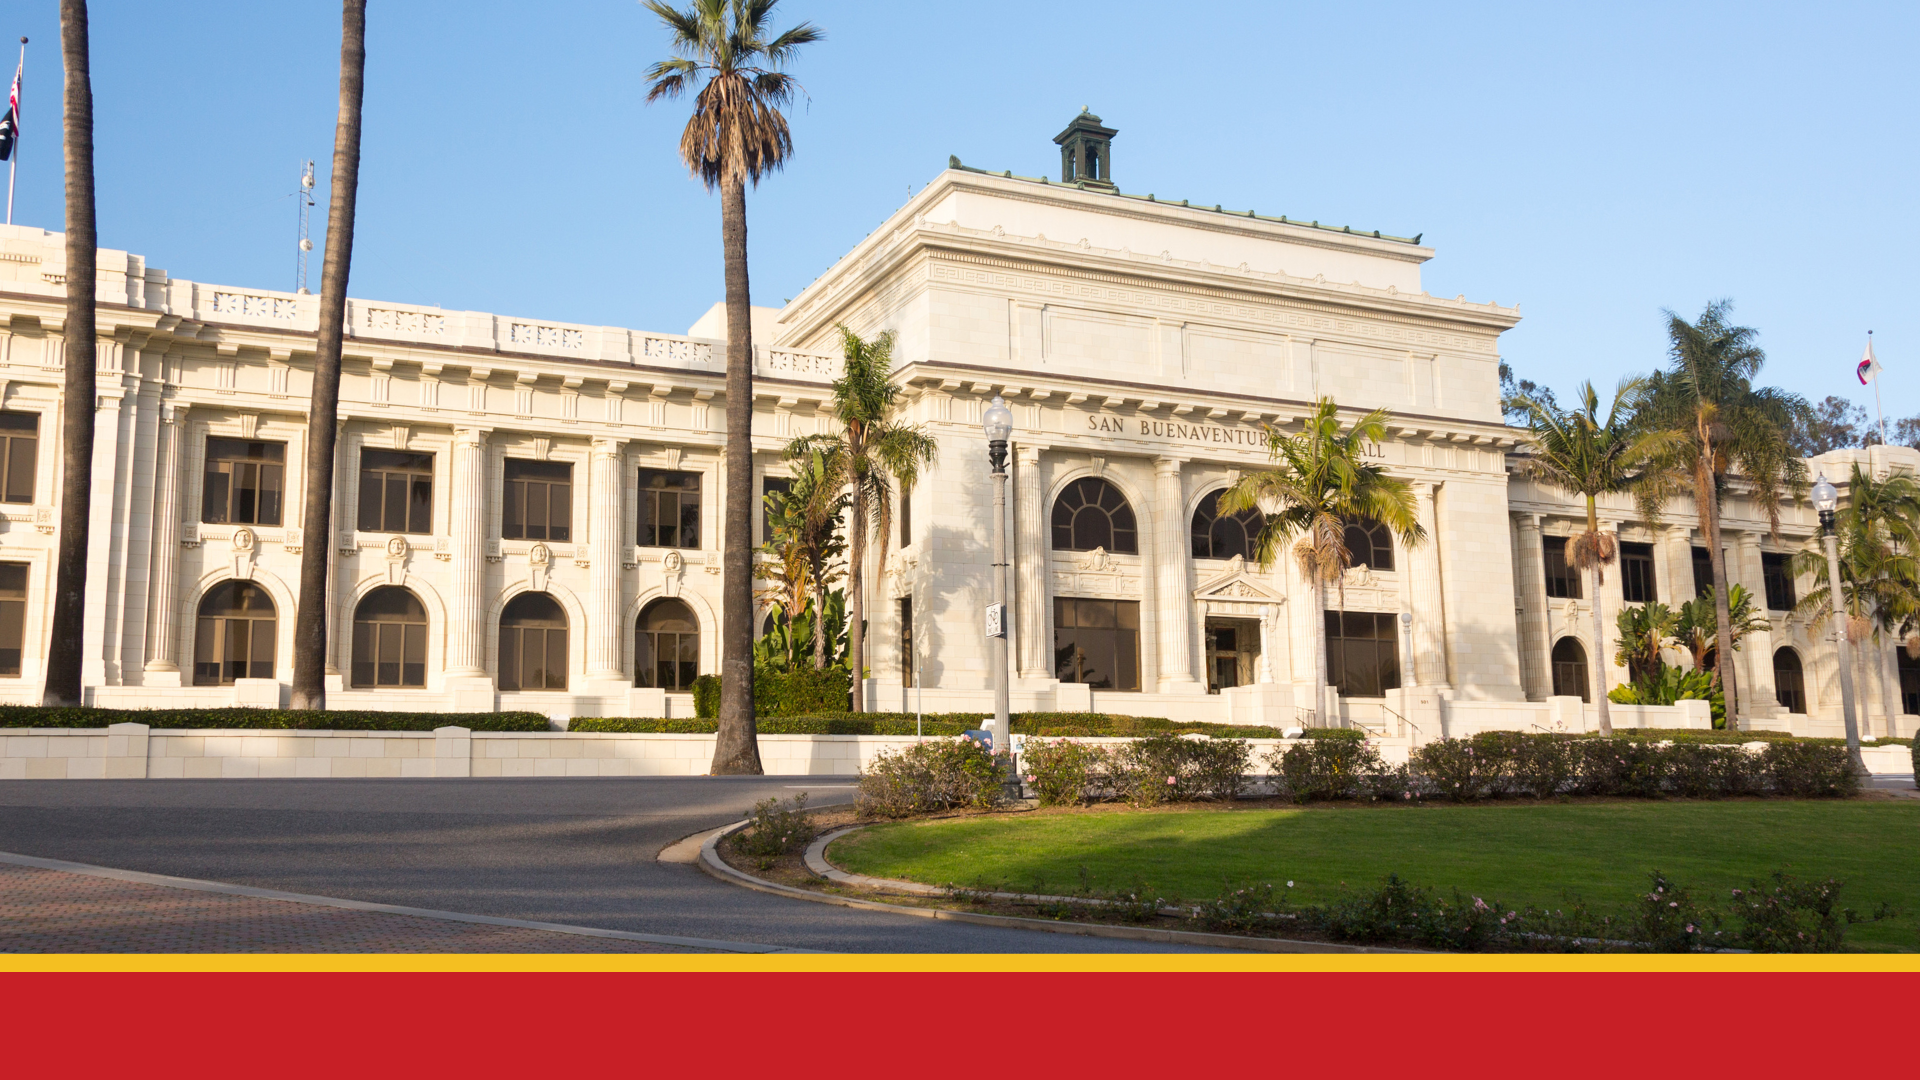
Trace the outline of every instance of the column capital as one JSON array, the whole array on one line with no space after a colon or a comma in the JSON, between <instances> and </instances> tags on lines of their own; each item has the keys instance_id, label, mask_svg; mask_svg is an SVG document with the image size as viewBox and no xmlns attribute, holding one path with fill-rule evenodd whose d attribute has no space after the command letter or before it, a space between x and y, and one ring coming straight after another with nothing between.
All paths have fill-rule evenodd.
<instances>
[{"instance_id":1,"label":"column capital","mask_svg":"<svg viewBox=\"0 0 1920 1080\"><path fill-rule=\"evenodd\" d=\"M1016 461L1021 464L1030 466L1037 465L1042 447L1032 445L1016 443L1013 449Z\"/></svg>"},{"instance_id":2,"label":"column capital","mask_svg":"<svg viewBox=\"0 0 1920 1080\"><path fill-rule=\"evenodd\" d=\"M493 429L480 427L463 426L454 428L454 441L458 444L470 446L478 446L483 444Z\"/></svg>"},{"instance_id":3,"label":"column capital","mask_svg":"<svg viewBox=\"0 0 1920 1080\"><path fill-rule=\"evenodd\" d=\"M1431 501L1443 483L1438 481L1415 481L1409 484L1417 499L1424 501Z\"/></svg>"},{"instance_id":4,"label":"column capital","mask_svg":"<svg viewBox=\"0 0 1920 1080\"><path fill-rule=\"evenodd\" d=\"M1153 459L1157 475L1168 475L1177 474L1188 459L1170 455L1160 455Z\"/></svg>"},{"instance_id":5,"label":"column capital","mask_svg":"<svg viewBox=\"0 0 1920 1080\"><path fill-rule=\"evenodd\" d=\"M1539 533L1542 528L1542 517L1539 513L1525 512L1519 512L1512 515L1517 526L1524 531Z\"/></svg>"},{"instance_id":6,"label":"column capital","mask_svg":"<svg viewBox=\"0 0 1920 1080\"><path fill-rule=\"evenodd\" d=\"M596 436L591 441L592 453L601 456L616 456L623 452L629 441L628 439L610 436Z\"/></svg>"}]
</instances>

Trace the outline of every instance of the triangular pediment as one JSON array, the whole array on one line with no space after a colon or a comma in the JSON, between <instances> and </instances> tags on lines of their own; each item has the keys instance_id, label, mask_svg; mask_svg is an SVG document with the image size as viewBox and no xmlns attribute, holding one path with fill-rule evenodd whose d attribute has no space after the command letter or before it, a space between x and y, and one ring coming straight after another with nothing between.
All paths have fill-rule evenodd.
<instances>
[{"instance_id":1,"label":"triangular pediment","mask_svg":"<svg viewBox=\"0 0 1920 1080\"><path fill-rule=\"evenodd\" d=\"M1283 603L1286 598L1256 576L1239 557L1230 561L1226 571L1198 587L1193 593L1194 599L1253 603Z\"/></svg>"}]
</instances>

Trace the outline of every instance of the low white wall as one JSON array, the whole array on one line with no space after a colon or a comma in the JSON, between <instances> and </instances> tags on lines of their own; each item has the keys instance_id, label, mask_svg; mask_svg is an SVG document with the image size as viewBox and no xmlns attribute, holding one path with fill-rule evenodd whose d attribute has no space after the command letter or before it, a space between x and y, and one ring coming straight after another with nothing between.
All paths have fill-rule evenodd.
<instances>
[{"instance_id":1,"label":"low white wall","mask_svg":"<svg viewBox=\"0 0 1920 1080\"><path fill-rule=\"evenodd\" d=\"M103 729L0 729L0 779L574 777L706 774L716 741L714 735L541 732L474 732L455 726L424 732L263 731L219 729L150 731L145 725L127 723ZM767 775L855 777L881 753L914 744L913 736L760 735L758 744ZM1907 747L1866 747L1862 753L1875 774L1903 774L1912 771ZM1403 764L1409 757L1409 740L1384 738L1375 744L1388 764ZM1252 739L1253 774L1267 775L1266 755L1285 740ZM1073 741L1107 745L1125 742L1117 738L1086 738Z\"/></svg>"}]
</instances>

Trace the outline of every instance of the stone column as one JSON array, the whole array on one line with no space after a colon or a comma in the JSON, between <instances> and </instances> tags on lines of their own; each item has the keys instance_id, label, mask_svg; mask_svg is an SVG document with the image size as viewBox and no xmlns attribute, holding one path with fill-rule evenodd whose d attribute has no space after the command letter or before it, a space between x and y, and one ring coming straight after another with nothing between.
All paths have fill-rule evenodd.
<instances>
[{"instance_id":1,"label":"stone column","mask_svg":"<svg viewBox=\"0 0 1920 1080\"><path fill-rule=\"evenodd\" d=\"M1018 677L1025 679L1052 678L1050 619L1051 612L1050 579L1046 568L1051 548L1045 499L1046 482L1040 463L1040 448L1022 445L1015 448L1015 468L1013 478L1015 545L1017 565L1017 639L1020 647L1017 662Z\"/></svg>"},{"instance_id":2,"label":"stone column","mask_svg":"<svg viewBox=\"0 0 1920 1080\"><path fill-rule=\"evenodd\" d=\"M1666 549L1668 573L1668 591L1663 594L1663 599L1674 609L1695 597L1697 590L1692 568L1692 529L1686 526L1672 526L1663 531L1663 538Z\"/></svg>"},{"instance_id":3,"label":"stone column","mask_svg":"<svg viewBox=\"0 0 1920 1080\"><path fill-rule=\"evenodd\" d=\"M485 637L484 618L485 522L486 485L485 480L486 428L457 428L453 436L449 533L451 577L449 592L446 673L451 678L486 678L483 652Z\"/></svg>"},{"instance_id":4,"label":"stone column","mask_svg":"<svg viewBox=\"0 0 1920 1080\"><path fill-rule=\"evenodd\" d=\"M160 416L158 458L153 509L154 521L150 597L151 621L144 684L179 686L176 579L179 559L180 489L180 449L186 426L184 412L171 405L163 405Z\"/></svg>"},{"instance_id":5,"label":"stone column","mask_svg":"<svg viewBox=\"0 0 1920 1080\"><path fill-rule=\"evenodd\" d=\"M1541 521L1538 514L1515 515L1517 550L1520 647L1523 684L1528 700L1543 700L1552 694L1547 599L1545 589Z\"/></svg>"},{"instance_id":6,"label":"stone column","mask_svg":"<svg viewBox=\"0 0 1920 1080\"><path fill-rule=\"evenodd\" d=\"M1739 675L1751 715L1770 716L1779 712L1772 662L1773 649L1771 630L1750 631L1742 640L1736 652L1740 664ZM1741 532L1732 537L1733 566L1728 569L1731 581L1743 586L1753 594L1755 604L1763 615L1766 611L1766 594L1763 563L1759 545L1760 537L1757 533Z\"/></svg>"},{"instance_id":7,"label":"stone column","mask_svg":"<svg viewBox=\"0 0 1920 1080\"><path fill-rule=\"evenodd\" d=\"M622 440L600 437L593 439L590 460L591 487L589 513L590 591L587 628L587 679L625 683L619 657L622 629L620 623L622 604L620 547L623 533L622 490Z\"/></svg>"},{"instance_id":8,"label":"stone column","mask_svg":"<svg viewBox=\"0 0 1920 1080\"><path fill-rule=\"evenodd\" d=\"M113 513L121 447L120 426L124 394L119 375L107 376L106 370L118 370L118 356L100 363L102 386L111 377L111 389L96 391L95 402L68 402L70 408L95 407L96 438L92 463L91 503L95 525L89 531L86 584L84 603L82 689L104 685L108 674L106 623L114 542ZM100 352L119 348L118 343L101 341ZM48 449L57 452L58 441L49 440Z\"/></svg>"},{"instance_id":9,"label":"stone column","mask_svg":"<svg viewBox=\"0 0 1920 1080\"><path fill-rule=\"evenodd\" d=\"M1413 622L1413 667L1418 686L1448 687L1445 638L1445 615L1443 603L1440 554L1441 543L1434 498L1440 484L1414 483L1418 521L1426 531L1427 540L1406 554L1410 565L1407 572Z\"/></svg>"},{"instance_id":10,"label":"stone column","mask_svg":"<svg viewBox=\"0 0 1920 1080\"><path fill-rule=\"evenodd\" d=\"M1162 691L1193 692L1204 689L1194 675L1193 616L1191 550L1184 510L1183 460L1175 457L1155 458L1154 533L1154 592L1159 620L1159 679Z\"/></svg>"}]
</instances>

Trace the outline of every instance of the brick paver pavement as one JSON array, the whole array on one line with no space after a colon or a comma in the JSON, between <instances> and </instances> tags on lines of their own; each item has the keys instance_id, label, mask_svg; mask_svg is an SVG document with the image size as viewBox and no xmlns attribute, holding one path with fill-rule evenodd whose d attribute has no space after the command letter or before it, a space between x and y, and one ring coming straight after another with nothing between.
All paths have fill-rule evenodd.
<instances>
[{"instance_id":1,"label":"brick paver pavement","mask_svg":"<svg viewBox=\"0 0 1920 1080\"><path fill-rule=\"evenodd\" d=\"M680 953L696 951L658 943L452 921L412 915L344 909L308 903L230 895L0 863L0 953L66 953Z\"/></svg>"}]
</instances>

